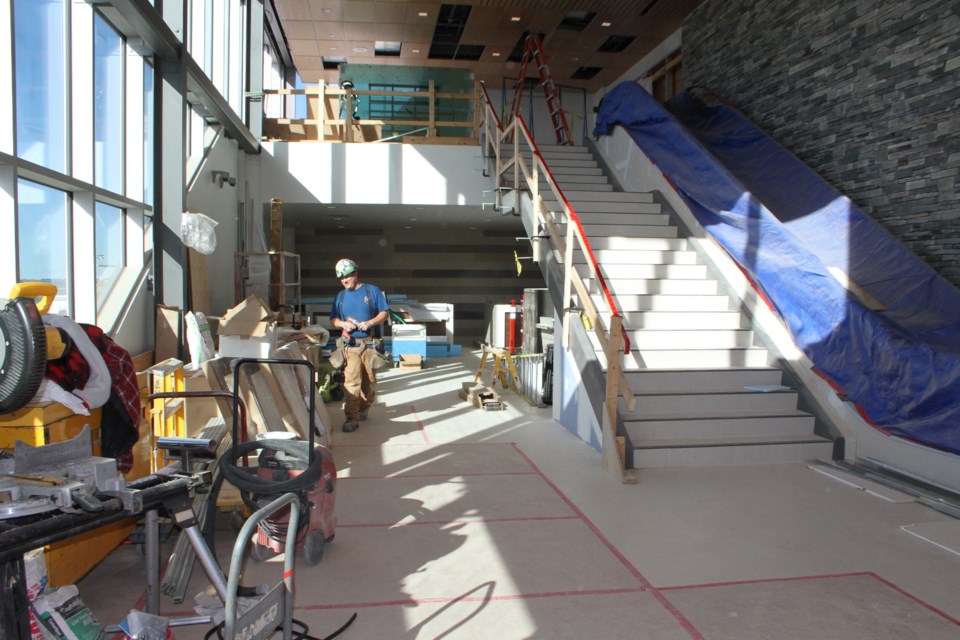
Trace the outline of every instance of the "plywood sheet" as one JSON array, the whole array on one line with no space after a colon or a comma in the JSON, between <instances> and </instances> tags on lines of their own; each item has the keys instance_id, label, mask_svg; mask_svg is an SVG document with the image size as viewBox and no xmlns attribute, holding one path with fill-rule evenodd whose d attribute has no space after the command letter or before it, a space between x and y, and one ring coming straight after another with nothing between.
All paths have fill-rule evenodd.
<instances>
[{"instance_id":1,"label":"plywood sheet","mask_svg":"<svg viewBox=\"0 0 960 640\"><path fill-rule=\"evenodd\" d=\"M190 282L190 310L197 312L201 312L207 315L211 314L210 313L208 275L206 256L191 248L188 255Z\"/></svg>"},{"instance_id":2,"label":"plywood sheet","mask_svg":"<svg viewBox=\"0 0 960 640\"><path fill-rule=\"evenodd\" d=\"M179 307L158 305L156 317L154 361L161 362L170 358L179 358L181 335L181 320Z\"/></svg>"}]
</instances>

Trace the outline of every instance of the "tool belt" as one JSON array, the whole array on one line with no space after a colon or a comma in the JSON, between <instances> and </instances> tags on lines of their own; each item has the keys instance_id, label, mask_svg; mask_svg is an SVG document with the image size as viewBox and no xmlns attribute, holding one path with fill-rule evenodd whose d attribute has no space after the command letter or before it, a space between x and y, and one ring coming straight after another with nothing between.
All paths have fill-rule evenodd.
<instances>
[{"instance_id":1,"label":"tool belt","mask_svg":"<svg viewBox=\"0 0 960 640\"><path fill-rule=\"evenodd\" d=\"M375 370L387 366L387 360L382 339L373 337L364 338L357 340L347 340L342 337L336 340L337 349L331 354L330 359L331 365L338 369L344 367L346 362L345 349L350 348L371 349L372 366Z\"/></svg>"}]
</instances>

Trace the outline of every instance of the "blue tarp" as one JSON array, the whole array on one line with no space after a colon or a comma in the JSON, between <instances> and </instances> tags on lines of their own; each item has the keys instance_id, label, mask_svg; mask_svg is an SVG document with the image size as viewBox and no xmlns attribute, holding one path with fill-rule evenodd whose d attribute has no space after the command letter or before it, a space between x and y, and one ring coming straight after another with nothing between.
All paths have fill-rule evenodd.
<instances>
[{"instance_id":1,"label":"blue tarp","mask_svg":"<svg viewBox=\"0 0 960 640\"><path fill-rule=\"evenodd\" d=\"M870 421L885 431L954 453L960 453L960 292L916 257L854 205L736 111L726 106L705 107L686 93L671 100L668 111L635 83L623 83L603 97L594 134L603 135L619 124L672 183L698 220L740 265L786 323L798 347L809 357L820 374L844 392ZM871 311L832 274L830 268L838 269L883 308Z\"/></svg>"}]
</instances>

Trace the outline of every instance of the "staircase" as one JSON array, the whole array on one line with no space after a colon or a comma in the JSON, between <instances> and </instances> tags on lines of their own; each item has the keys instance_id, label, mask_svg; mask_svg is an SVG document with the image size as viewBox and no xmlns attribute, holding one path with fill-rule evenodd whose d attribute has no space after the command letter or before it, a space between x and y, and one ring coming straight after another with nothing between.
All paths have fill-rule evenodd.
<instances>
[{"instance_id":1,"label":"staircase","mask_svg":"<svg viewBox=\"0 0 960 640\"><path fill-rule=\"evenodd\" d=\"M636 398L636 410L630 413L621 397L619 411L635 468L781 463L832 458L832 441L814 434L814 416L797 409L798 393L782 384L782 370L768 365L768 351L754 344L754 335L735 301L724 295L706 268L650 193L616 192L586 147L541 147L541 154L580 221L620 312L632 346L620 359ZM600 309L602 290L590 277L586 257L578 251L573 261ZM549 211L563 212L543 178L539 189ZM588 332L598 360L606 371L606 358L592 332Z\"/></svg>"}]
</instances>

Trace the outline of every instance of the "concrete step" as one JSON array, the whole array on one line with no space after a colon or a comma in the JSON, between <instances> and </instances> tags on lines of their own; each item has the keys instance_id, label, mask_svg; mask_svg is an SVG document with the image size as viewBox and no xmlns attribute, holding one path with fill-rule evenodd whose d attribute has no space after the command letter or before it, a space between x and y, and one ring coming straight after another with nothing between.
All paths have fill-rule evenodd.
<instances>
[{"instance_id":1,"label":"concrete step","mask_svg":"<svg viewBox=\"0 0 960 640\"><path fill-rule=\"evenodd\" d=\"M593 250L653 251L684 251L688 249L688 243L686 239L678 238L661 238L627 237L619 235L602 236L598 235L590 235L588 240Z\"/></svg>"},{"instance_id":2,"label":"concrete step","mask_svg":"<svg viewBox=\"0 0 960 640\"><path fill-rule=\"evenodd\" d=\"M561 191L566 195L568 189L582 194L587 193L595 194L598 193L608 194L617 193L611 184L601 177L593 176L587 176L582 179L575 181L565 181L560 187ZM541 178L538 185L539 192L541 196L554 193L545 178ZM504 180L503 186L509 189L512 185L512 177Z\"/></svg>"},{"instance_id":3,"label":"concrete step","mask_svg":"<svg viewBox=\"0 0 960 640\"><path fill-rule=\"evenodd\" d=\"M668 416L687 418L705 418L717 415L749 415L760 412L783 412L796 410L798 394L793 388L782 391L762 393L754 393L743 391L715 392L639 393L635 392L635 411L629 412L622 398L618 399L620 414L624 420L663 419Z\"/></svg>"},{"instance_id":4,"label":"concrete step","mask_svg":"<svg viewBox=\"0 0 960 640\"><path fill-rule=\"evenodd\" d=\"M636 420L624 420L624 426L632 442L650 444L652 441L715 437L736 438L761 438L767 436L791 436L806 437L813 433L815 418L809 414L795 409L783 411L762 411L729 415L717 412L705 417L679 417L671 416L660 418L649 416Z\"/></svg>"},{"instance_id":5,"label":"concrete step","mask_svg":"<svg viewBox=\"0 0 960 640\"><path fill-rule=\"evenodd\" d=\"M753 332L747 329L634 329L631 325L627 325L626 329L633 348L643 351L651 349L705 349L728 348L744 348L753 346L754 340Z\"/></svg>"},{"instance_id":6,"label":"concrete step","mask_svg":"<svg viewBox=\"0 0 960 640\"><path fill-rule=\"evenodd\" d=\"M797 463L813 460L828 460L832 458L833 444L830 440L814 435L804 438L789 436L767 437L761 440L750 438L698 438L660 441L633 446L633 468L660 468Z\"/></svg>"},{"instance_id":7,"label":"concrete step","mask_svg":"<svg viewBox=\"0 0 960 640\"><path fill-rule=\"evenodd\" d=\"M625 327L629 330L705 330L710 329L721 330L740 329L744 321L738 311L703 312L704 311L628 311L621 314ZM609 326L609 314L602 313L605 326Z\"/></svg>"},{"instance_id":8,"label":"concrete step","mask_svg":"<svg viewBox=\"0 0 960 640\"><path fill-rule=\"evenodd\" d=\"M582 199L574 201L568 199L569 206L582 218L588 215L607 214L618 214L618 217L610 216L609 224L618 224L631 222L628 216L647 213L662 214L662 208L660 204L655 202L624 202ZM562 210L562 206L551 191L540 194L547 208L553 210Z\"/></svg>"},{"instance_id":9,"label":"concrete step","mask_svg":"<svg viewBox=\"0 0 960 640\"><path fill-rule=\"evenodd\" d=\"M568 190L588 190L582 185L587 184L603 184L608 186L612 192L613 189L606 176L597 172L593 172L588 174L577 172L566 172L559 174L554 172L554 176L564 193ZM550 190L546 176L539 176L539 189L541 193L545 193ZM504 186L512 186L513 172L509 171L503 176ZM525 184L523 176L521 174L521 182Z\"/></svg>"},{"instance_id":10,"label":"concrete step","mask_svg":"<svg viewBox=\"0 0 960 640\"><path fill-rule=\"evenodd\" d=\"M544 155L544 161L552 172L557 168L562 167L598 167L597 161L590 154L559 154L555 155ZM532 166L532 161L529 155L523 155L528 167ZM501 158L505 161L510 158Z\"/></svg>"},{"instance_id":11,"label":"concrete step","mask_svg":"<svg viewBox=\"0 0 960 640\"><path fill-rule=\"evenodd\" d=\"M623 313L651 311L717 312L730 311L730 299L724 295L675 295L653 294L648 295L628 294L620 294L616 287L614 281L612 289L619 308ZM595 294L591 297L596 304L600 304L599 294Z\"/></svg>"},{"instance_id":12,"label":"concrete step","mask_svg":"<svg viewBox=\"0 0 960 640\"><path fill-rule=\"evenodd\" d=\"M722 392L741 391L746 387L764 387L781 385L782 370L772 367L762 367L744 368L730 367L713 369L645 369L628 372L627 378L634 393L646 393L667 392L671 393L690 392Z\"/></svg>"},{"instance_id":13,"label":"concrete step","mask_svg":"<svg viewBox=\"0 0 960 640\"><path fill-rule=\"evenodd\" d=\"M560 163L572 162L589 163L597 167L597 161L590 152L586 150L578 152L564 152L560 153L546 152L541 152L541 156L547 166L551 169L555 166L564 166ZM529 168L533 163L533 157L531 153L521 153L521 157ZM507 162L513 158L512 153L505 153L501 150L501 162Z\"/></svg>"},{"instance_id":14,"label":"concrete step","mask_svg":"<svg viewBox=\"0 0 960 640\"><path fill-rule=\"evenodd\" d=\"M606 181L602 168L593 163L593 166L569 166L555 165L548 163L549 169L562 188L565 183L565 178L569 176L601 176Z\"/></svg>"},{"instance_id":15,"label":"concrete step","mask_svg":"<svg viewBox=\"0 0 960 640\"><path fill-rule=\"evenodd\" d=\"M583 201L602 202L654 203L654 199L653 194L646 192L626 192L618 191L604 192L600 193L587 191L575 191L564 189L564 195L571 204Z\"/></svg>"},{"instance_id":16,"label":"concrete step","mask_svg":"<svg viewBox=\"0 0 960 640\"><path fill-rule=\"evenodd\" d=\"M767 366L767 351L759 347L742 348L694 349L633 350L628 354L620 356L621 368L626 371L633 371L650 368L682 368L699 369L727 367L760 367ZM596 351L602 367L606 370L606 357L601 351Z\"/></svg>"},{"instance_id":17,"label":"concrete step","mask_svg":"<svg viewBox=\"0 0 960 640\"><path fill-rule=\"evenodd\" d=\"M608 182L599 180L590 182L585 181L571 182L565 182L568 188L573 189L575 188L576 192L581 193L589 192L592 193L614 193L613 186ZM545 182L540 185L541 193L549 192L549 188ZM567 193L566 188L563 193Z\"/></svg>"},{"instance_id":18,"label":"concrete step","mask_svg":"<svg viewBox=\"0 0 960 640\"><path fill-rule=\"evenodd\" d=\"M595 236L608 237L614 235L621 235L625 237L666 238L677 238L679 234L676 226L663 223L662 219L657 219L655 224L645 224L641 223L620 225L598 224L588 221L581 221L581 226L588 239ZM564 225L560 232L566 233Z\"/></svg>"},{"instance_id":19,"label":"concrete step","mask_svg":"<svg viewBox=\"0 0 960 640\"><path fill-rule=\"evenodd\" d=\"M624 218L624 214L615 212L580 212L574 209L582 227L590 227L590 234L606 237L613 236L637 236L638 228L653 226L667 227L672 225L669 216L655 211L642 212L638 211ZM553 219L558 221L558 225L562 233L566 233L566 219L560 209L554 209L547 205L546 210L554 213ZM652 205L636 205L640 206L654 206ZM660 236L646 236L650 237L662 237Z\"/></svg>"},{"instance_id":20,"label":"concrete step","mask_svg":"<svg viewBox=\"0 0 960 640\"><path fill-rule=\"evenodd\" d=\"M554 154L563 155L583 153L591 154L588 147L584 145L571 145L549 144L538 144L538 149L542 155ZM521 153L530 153L530 148L524 145L521 150Z\"/></svg>"},{"instance_id":21,"label":"concrete step","mask_svg":"<svg viewBox=\"0 0 960 640\"><path fill-rule=\"evenodd\" d=\"M671 279L637 278L617 277L610 280L608 284L615 296L633 294L704 295L716 295L718 285L716 281L708 278L685 279L675 278ZM600 288L598 282L590 276L582 279L591 293L600 293Z\"/></svg>"},{"instance_id":22,"label":"concrete step","mask_svg":"<svg viewBox=\"0 0 960 640\"><path fill-rule=\"evenodd\" d=\"M602 248L595 246L592 239L588 237L595 260L602 265L638 265L661 264L698 264L699 255L694 251L666 251L637 249L633 250L613 249ZM586 264L588 260L586 254L577 249L572 257L572 264Z\"/></svg>"},{"instance_id":23,"label":"concrete step","mask_svg":"<svg viewBox=\"0 0 960 640\"><path fill-rule=\"evenodd\" d=\"M702 279L707 278L707 269L705 265L618 265L614 264L601 267L605 279L609 282L622 278L635 279L657 279L676 278L685 280ZM587 278L592 276L586 264L573 266L582 278Z\"/></svg>"}]
</instances>

